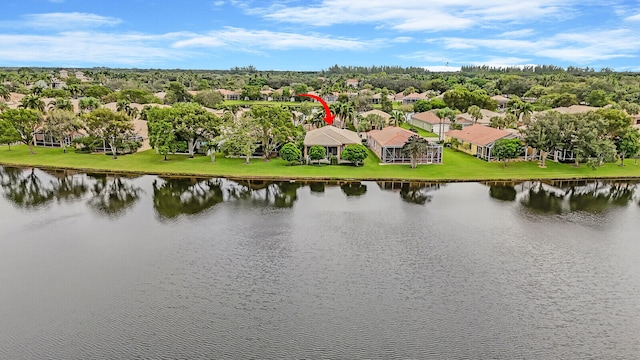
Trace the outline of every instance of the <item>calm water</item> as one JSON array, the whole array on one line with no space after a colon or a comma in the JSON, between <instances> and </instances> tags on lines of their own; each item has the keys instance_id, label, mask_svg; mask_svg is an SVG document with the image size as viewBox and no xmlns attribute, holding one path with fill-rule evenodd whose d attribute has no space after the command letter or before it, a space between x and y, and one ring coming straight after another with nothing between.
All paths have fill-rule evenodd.
<instances>
[{"instance_id":1,"label":"calm water","mask_svg":"<svg viewBox=\"0 0 640 360\"><path fill-rule=\"evenodd\" d=\"M231 358L529 358L533 359L640 358L640 192L633 182L609 182L490 184L471 183L435 184L364 183L328 184L237 182L220 179L166 179L150 176L132 178L0 167L0 359Z\"/></svg>"}]
</instances>

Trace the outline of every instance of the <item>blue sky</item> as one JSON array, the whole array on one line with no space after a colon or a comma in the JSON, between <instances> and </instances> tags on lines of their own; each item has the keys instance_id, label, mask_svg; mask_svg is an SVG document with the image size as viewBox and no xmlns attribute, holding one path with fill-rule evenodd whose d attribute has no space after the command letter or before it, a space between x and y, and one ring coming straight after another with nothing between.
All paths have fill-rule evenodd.
<instances>
[{"instance_id":1,"label":"blue sky","mask_svg":"<svg viewBox=\"0 0 640 360\"><path fill-rule=\"evenodd\" d=\"M462 65L512 66L534 64L547 64L640 71L640 1L514 0L283 0L279 1L225 0L110 0L3 0L0 15L0 66L92 67L96 66L150 68L217 69L252 65L261 70L322 70L335 64L364 66L379 65L424 66L435 70L456 70Z\"/></svg>"}]
</instances>

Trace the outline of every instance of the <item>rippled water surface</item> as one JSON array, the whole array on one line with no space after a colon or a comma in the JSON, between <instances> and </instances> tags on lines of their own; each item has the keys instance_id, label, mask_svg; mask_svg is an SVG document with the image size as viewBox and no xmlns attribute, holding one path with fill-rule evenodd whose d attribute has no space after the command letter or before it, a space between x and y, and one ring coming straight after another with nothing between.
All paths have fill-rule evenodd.
<instances>
[{"instance_id":1,"label":"rippled water surface","mask_svg":"<svg viewBox=\"0 0 640 360\"><path fill-rule=\"evenodd\" d=\"M455 184L238 182L220 179L136 177L0 168L0 359L231 358L551 358L639 358L640 349L640 191L630 182L565 182L502 184L459 183Z\"/></svg>"}]
</instances>

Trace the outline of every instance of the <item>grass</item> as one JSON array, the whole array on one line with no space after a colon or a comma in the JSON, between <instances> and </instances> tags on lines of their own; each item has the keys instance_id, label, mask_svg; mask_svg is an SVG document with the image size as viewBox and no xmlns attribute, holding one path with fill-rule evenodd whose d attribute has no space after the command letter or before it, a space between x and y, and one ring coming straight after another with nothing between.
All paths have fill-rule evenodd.
<instances>
[{"instance_id":1,"label":"grass","mask_svg":"<svg viewBox=\"0 0 640 360\"><path fill-rule=\"evenodd\" d=\"M413 126L407 123L403 123L402 122L401 127L408 130L414 129L417 130L418 135L425 137L438 137L438 135L432 132L427 131L423 129Z\"/></svg>"},{"instance_id":2,"label":"grass","mask_svg":"<svg viewBox=\"0 0 640 360\"><path fill-rule=\"evenodd\" d=\"M322 179L393 180L473 181L494 180L561 179L596 178L640 178L640 165L634 165L634 160L627 160L624 167L611 163L594 171L584 165L578 168L568 164L560 164L548 161L545 169L539 168L535 162L512 162L506 169L501 162L488 163L469 155L448 148L444 150L444 165L422 165L412 170L409 165L379 165L379 159L371 152L362 167L355 167L347 165L333 166L291 166L279 158L267 162L261 159L252 159L251 164L245 165L243 159L227 159L219 155L213 164L207 156L197 156L191 159L184 155L171 155L166 162L152 150L142 152L137 154L122 156L115 160L103 154L77 154L73 152L63 153L59 148L36 148L36 155L30 155L26 146L13 146L10 151L3 145L0 149L0 164L12 165L67 168L86 170L100 170L118 172L130 172L156 174L197 175L249 178Z\"/></svg>"},{"instance_id":3,"label":"grass","mask_svg":"<svg viewBox=\"0 0 640 360\"><path fill-rule=\"evenodd\" d=\"M256 105L265 105L276 106L274 105L298 107L303 103L299 102L281 102L273 101L251 100L246 101L244 100L227 100L222 103L222 105L239 105L243 106ZM314 106L320 107L321 105L319 103L309 102Z\"/></svg>"}]
</instances>

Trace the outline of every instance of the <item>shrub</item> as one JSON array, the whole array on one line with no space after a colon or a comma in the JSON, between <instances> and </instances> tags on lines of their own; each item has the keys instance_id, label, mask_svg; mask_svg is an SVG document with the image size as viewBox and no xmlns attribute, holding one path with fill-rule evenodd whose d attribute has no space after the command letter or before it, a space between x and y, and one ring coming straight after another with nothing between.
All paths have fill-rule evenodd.
<instances>
[{"instance_id":1,"label":"shrub","mask_svg":"<svg viewBox=\"0 0 640 360\"><path fill-rule=\"evenodd\" d=\"M291 143L287 143L280 149L279 153L281 158L286 161L291 163L294 162L298 162L302 156L302 152L300 150L295 144Z\"/></svg>"},{"instance_id":2,"label":"shrub","mask_svg":"<svg viewBox=\"0 0 640 360\"><path fill-rule=\"evenodd\" d=\"M311 146L308 152L308 154L309 158L313 161L318 161L324 159L326 156L326 150L323 146L316 145L312 146Z\"/></svg>"},{"instance_id":3,"label":"shrub","mask_svg":"<svg viewBox=\"0 0 640 360\"><path fill-rule=\"evenodd\" d=\"M352 162L355 166L359 166L368 156L368 151L366 147L360 144L352 144L354 145L349 145L342 151L341 156L342 159Z\"/></svg>"},{"instance_id":4,"label":"shrub","mask_svg":"<svg viewBox=\"0 0 640 360\"><path fill-rule=\"evenodd\" d=\"M330 158L330 164L333 165L338 165L338 160L337 156L333 155L331 155Z\"/></svg>"}]
</instances>

